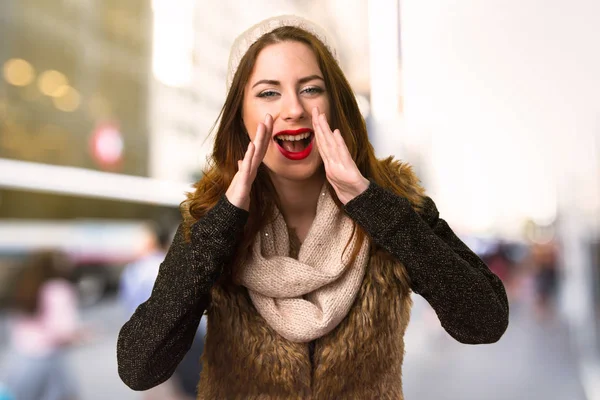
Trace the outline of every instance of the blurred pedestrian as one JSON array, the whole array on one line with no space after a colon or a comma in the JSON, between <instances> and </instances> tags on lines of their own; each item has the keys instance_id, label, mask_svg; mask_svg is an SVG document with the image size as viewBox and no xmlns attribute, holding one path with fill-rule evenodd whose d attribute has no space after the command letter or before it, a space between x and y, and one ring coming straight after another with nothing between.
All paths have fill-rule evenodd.
<instances>
[{"instance_id":1,"label":"blurred pedestrian","mask_svg":"<svg viewBox=\"0 0 600 400\"><path fill-rule=\"evenodd\" d=\"M226 98L216 133L212 162L182 208L184 219L161 267L150 298L139 307L118 334L117 353L120 378L133 389L144 390L164 382L188 350L206 310L208 327L198 399L363 399L402 398L403 336L409 321L412 290L422 295L432 305L447 333L464 344L492 343L500 339L508 326L508 303L502 282L450 229L408 165L394 159L377 160L354 94L340 67L332 39L316 24L293 15L270 18L247 30L233 44L228 65Z\"/></svg>"},{"instance_id":2,"label":"blurred pedestrian","mask_svg":"<svg viewBox=\"0 0 600 400\"><path fill-rule=\"evenodd\" d=\"M482 259L494 274L498 276L503 282L507 287L510 276L511 268L508 258L505 253L503 243L499 241L499 242L495 244L489 253L482 257Z\"/></svg>"},{"instance_id":3,"label":"blurred pedestrian","mask_svg":"<svg viewBox=\"0 0 600 400\"><path fill-rule=\"evenodd\" d=\"M139 257L131 263L125 266L120 278L119 287L119 299L126 311L128 316L132 315L138 306L144 302L150 297L160 265L166 256L166 252L171 242L173 231L163 224L155 223L150 223L147 227Z\"/></svg>"},{"instance_id":4,"label":"blurred pedestrian","mask_svg":"<svg viewBox=\"0 0 600 400\"><path fill-rule=\"evenodd\" d=\"M536 312L539 320L543 320L552 319L555 315L557 298L559 286L559 261L558 246L555 240L550 240L546 242L536 243L532 243L531 254L533 263L536 300L535 304L536 308Z\"/></svg>"},{"instance_id":5,"label":"blurred pedestrian","mask_svg":"<svg viewBox=\"0 0 600 400\"><path fill-rule=\"evenodd\" d=\"M71 265L66 256L58 251L41 251L30 255L22 267L13 288L10 304L11 309L10 324L10 354L8 358L5 384L18 400L76 400L79 395L78 383L68 364L67 355L69 348L85 339L88 333L79 323L77 290L68 278L71 271Z\"/></svg>"},{"instance_id":6,"label":"blurred pedestrian","mask_svg":"<svg viewBox=\"0 0 600 400\"><path fill-rule=\"evenodd\" d=\"M529 297L532 302L534 314L539 321L552 320L555 316L557 298L560 282L560 250L556 232L556 225L554 221L543 224L538 223L532 220L528 220L524 226L524 234L528 241L529 249L526 259L524 263L528 272L528 277Z\"/></svg>"}]
</instances>

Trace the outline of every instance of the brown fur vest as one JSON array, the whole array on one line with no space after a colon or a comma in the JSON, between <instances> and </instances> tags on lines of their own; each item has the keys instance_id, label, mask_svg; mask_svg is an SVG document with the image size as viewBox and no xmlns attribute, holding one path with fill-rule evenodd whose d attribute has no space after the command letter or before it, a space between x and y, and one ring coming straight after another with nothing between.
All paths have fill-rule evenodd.
<instances>
[{"instance_id":1,"label":"brown fur vest","mask_svg":"<svg viewBox=\"0 0 600 400\"><path fill-rule=\"evenodd\" d=\"M345 319L334 331L316 341L312 366L307 343L290 343L269 327L254 307L245 288L238 286L215 286L212 291L212 302L208 312L208 327L198 399L403 399L401 373L404 352L404 335L410 316L411 300L407 274L404 267L383 249L376 249L371 256L366 275L354 305Z\"/></svg>"}]
</instances>

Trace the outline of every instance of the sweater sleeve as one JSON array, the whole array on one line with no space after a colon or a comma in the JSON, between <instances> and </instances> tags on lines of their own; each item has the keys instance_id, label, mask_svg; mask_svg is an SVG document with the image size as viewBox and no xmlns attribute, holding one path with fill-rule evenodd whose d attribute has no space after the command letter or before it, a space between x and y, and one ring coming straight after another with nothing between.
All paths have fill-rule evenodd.
<instances>
[{"instance_id":1,"label":"sweater sleeve","mask_svg":"<svg viewBox=\"0 0 600 400\"><path fill-rule=\"evenodd\" d=\"M468 344L492 343L498 341L507 328L509 308L505 289L500 279L490 271L486 264L457 237L445 221L439 217L438 211L432 199L426 196L421 213L416 212L408 200L371 182L367 190L347 203L345 209L349 216L359 223L376 244L384 248L399 260L406 267L413 291L423 296L435 311L444 329L454 338L460 342Z\"/></svg>"},{"instance_id":2,"label":"sweater sleeve","mask_svg":"<svg viewBox=\"0 0 600 400\"><path fill-rule=\"evenodd\" d=\"M183 227L179 226L173 241L159 270L150 298L138 307L127 323L121 328L117 343L118 372L123 382L133 390L147 390L167 380L172 374L190 347L202 315L210 303L210 290L220 275L224 265L229 262L241 235L249 214L244 210L236 207L223 196L211 210L191 227L191 237L189 241L185 239Z\"/></svg>"}]
</instances>

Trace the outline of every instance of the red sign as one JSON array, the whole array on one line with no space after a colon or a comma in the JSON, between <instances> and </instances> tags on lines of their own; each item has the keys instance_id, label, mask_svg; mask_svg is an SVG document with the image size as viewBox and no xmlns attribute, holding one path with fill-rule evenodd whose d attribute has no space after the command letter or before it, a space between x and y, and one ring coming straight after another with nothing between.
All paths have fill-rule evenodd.
<instances>
[{"instance_id":1,"label":"red sign","mask_svg":"<svg viewBox=\"0 0 600 400\"><path fill-rule=\"evenodd\" d=\"M120 166L123 160L124 144L123 138L118 125L113 123L102 123L96 127L91 137L90 143L92 156L97 163L104 169L115 169Z\"/></svg>"}]
</instances>

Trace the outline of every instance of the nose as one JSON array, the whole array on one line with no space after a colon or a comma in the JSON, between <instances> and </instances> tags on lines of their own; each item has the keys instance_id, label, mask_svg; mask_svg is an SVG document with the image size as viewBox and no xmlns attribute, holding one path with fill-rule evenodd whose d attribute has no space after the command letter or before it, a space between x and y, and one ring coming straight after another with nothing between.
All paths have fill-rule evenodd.
<instances>
[{"instance_id":1,"label":"nose","mask_svg":"<svg viewBox=\"0 0 600 400\"><path fill-rule=\"evenodd\" d=\"M289 122L302 119L306 117L307 113L301 101L296 93L295 93L285 95L281 104L281 110L280 114L281 118Z\"/></svg>"}]
</instances>

